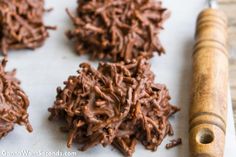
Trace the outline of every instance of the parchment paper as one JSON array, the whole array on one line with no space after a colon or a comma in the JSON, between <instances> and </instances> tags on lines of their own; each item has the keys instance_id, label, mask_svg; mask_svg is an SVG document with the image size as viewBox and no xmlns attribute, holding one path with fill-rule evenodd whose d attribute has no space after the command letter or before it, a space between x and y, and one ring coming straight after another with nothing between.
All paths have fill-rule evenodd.
<instances>
[{"instance_id":1,"label":"parchment paper","mask_svg":"<svg viewBox=\"0 0 236 157\"><path fill-rule=\"evenodd\" d=\"M23 51L11 52L9 56L9 63L6 69L18 68L17 76L22 82L22 87L28 95L31 103L29 108L30 120L34 130L30 135L23 127L16 126L14 130L5 138L0 141L0 156L19 156L70 156L74 156L87 157L91 156L96 157L118 157L123 155L111 147L105 148L98 146L85 152L78 152L75 144L70 150L66 146L66 134L60 132L58 127L63 124L56 122L49 122L47 118L49 115L47 108L53 104L56 94L56 86L63 86L63 81L67 79L68 75L76 74L80 62L88 61L88 56L77 56L74 52L71 44L63 34L67 29L72 28L72 24L65 12L66 7L73 11L76 7L76 0L47 0L46 6L55 8L52 12L46 14L45 20L46 24L58 26L58 30L50 32L51 36L46 42L44 46L34 51ZM198 14L207 4L205 0L165 0L164 5L168 7L172 12L172 16L165 24L165 29L161 34L161 40L166 50L167 54L160 57L156 56L151 60L152 68L156 75L156 81L166 84L172 97L171 103L181 107L181 111L171 118L171 122L174 128L175 135L164 140L156 152L151 152L145 149L140 144L136 149L133 157L188 157L188 119L189 97L191 85L191 57L194 38L195 22ZM225 157L231 157L236 154L236 149L231 100L229 97L228 112L228 120L225 153ZM164 149L165 145L169 140L177 137L181 137L183 141L182 145L169 150ZM96 66L96 62L92 62Z\"/></svg>"}]
</instances>

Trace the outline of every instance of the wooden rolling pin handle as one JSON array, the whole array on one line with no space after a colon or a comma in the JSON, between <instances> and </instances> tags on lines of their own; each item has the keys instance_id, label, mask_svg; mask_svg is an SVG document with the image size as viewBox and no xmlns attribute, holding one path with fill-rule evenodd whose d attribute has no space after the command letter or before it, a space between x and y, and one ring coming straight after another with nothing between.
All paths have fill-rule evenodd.
<instances>
[{"instance_id":1,"label":"wooden rolling pin handle","mask_svg":"<svg viewBox=\"0 0 236 157\"><path fill-rule=\"evenodd\" d=\"M226 126L227 102L228 78L228 55L226 47L227 35L227 20L224 14L218 10L212 9L206 9L198 16L196 35L196 42L194 47L193 60L193 76L192 99L190 108L189 131L189 136L190 152L192 157L223 157L224 151L225 134Z\"/></svg>"}]
</instances>

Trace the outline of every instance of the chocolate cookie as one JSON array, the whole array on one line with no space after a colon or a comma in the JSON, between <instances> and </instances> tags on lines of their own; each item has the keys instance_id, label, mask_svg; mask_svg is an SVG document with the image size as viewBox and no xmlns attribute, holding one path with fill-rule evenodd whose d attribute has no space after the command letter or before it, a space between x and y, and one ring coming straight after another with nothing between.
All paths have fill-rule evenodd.
<instances>
[{"instance_id":1,"label":"chocolate cookie","mask_svg":"<svg viewBox=\"0 0 236 157\"><path fill-rule=\"evenodd\" d=\"M1 0L0 3L0 51L6 56L9 49L33 49L41 46L49 35L48 33L48 29L56 29L53 27L45 26L43 22L43 16L45 11L44 6L44 0Z\"/></svg>"},{"instance_id":2,"label":"chocolate cookie","mask_svg":"<svg viewBox=\"0 0 236 157\"><path fill-rule=\"evenodd\" d=\"M15 74L16 70L14 70L10 72L6 72L5 69L6 64L7 60L3 59L1 62L0 67L0 139L4 136L5 136L12 130L13 130L15 124L22 125L24 125L29 132L31 132L32 128L29 122L28 117L27 109L29 105L29 101L28 98L24 92L20 87L20 82L15 78Z\"/></svg>"},{"instance_id":3,"label":"chocolate cookie","mask_svg":"<svg viewBox=\"0 0 236 157\"><path fill-rule=\"evenodd\" d=\"M67 9L67 11L73 22L75 27L74 29L67 32L68 38L75 41L75 50L79 55L84 54L90 54L92 59L103 59L115 61L123 61L123 60L136 58L139 56L144 56L147 58L151 58L156 51L159 55L164 53L164 49L160 42L158 37L159 33L163 28L163 22L169 17L170 13L167 9L163 8L161 2L154 0L101 0L97 1L91 0L78 0L78 7L76 11L76 15L72 15Z\"/></svg>"},{"instance_id":4,"label":"chocolate cookie","mask_svg":"<svg viewBox=\"0 0 236 157\"><path fill-rule=\"evenodd\" d=\"M131 156L135 149L135 146L138 140L148 149L153 151L157 149L166 135L173 135L173 131L168 118L180 109L174 106L169 103L170 97L167 89L165 85L154 82L154 75L147 60L143 58L117 63L106 63L100 62L97 70L87 63L82 63L80 66L81 68L76 76L70 76L67 80L63 89L58 86L56 100L53 107L48 109L51 113L49 119L63 119L67 124L61 129L69 134L67 144L69 148L73 142L78 143L82 147L78 148L83 151L98 144L102 144L103 146L112 145L118 149L126 156Z\"/></svg>"}]
</instances>

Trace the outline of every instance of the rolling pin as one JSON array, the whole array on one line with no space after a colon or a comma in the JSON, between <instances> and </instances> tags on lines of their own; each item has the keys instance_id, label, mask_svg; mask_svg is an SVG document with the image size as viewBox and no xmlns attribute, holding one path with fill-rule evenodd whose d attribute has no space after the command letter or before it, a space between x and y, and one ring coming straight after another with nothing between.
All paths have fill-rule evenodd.
<instances>
[{"instance_id":1,"label":"rolling pin","mask_svg":"<svg viewBox=\"0 0 236 157\"><path fill-rule=\"evenodd\" d=\"M198 16L196 30L194 51L192 56L193 64L192 98L189 115L189 141L191 157L224 157L224 150L226 127L227 105L228 83L228 54L226 46L227 38L227 19L223 12L217 9L209 8L202 11Z\"/></svg>"}]
</instances>

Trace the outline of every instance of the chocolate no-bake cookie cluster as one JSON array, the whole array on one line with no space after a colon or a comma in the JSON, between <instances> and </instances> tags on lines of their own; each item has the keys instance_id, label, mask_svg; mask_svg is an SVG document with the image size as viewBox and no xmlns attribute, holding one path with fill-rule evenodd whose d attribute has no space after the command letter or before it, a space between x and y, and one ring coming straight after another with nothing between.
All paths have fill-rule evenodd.
<instances>
[{"instance_id":1,"label":"chocolate no-bake cookie cluster","mask_svg":"<svg viewBox=\"0 0 236 157\"><path fill-rule=\"evenodd\" d=\"M28 98L24 92L20 87L20 81L15 78L15 74L16 70L15 70L8 72L5 71L5 68L7 60L3 59L0 64L0 139L4 136L8 134L11 130L13 130L15 124L22 125L24 125L29 132L31 132L32 128L29 122L28 117L27 109L29 105L29 101Z\"/></svg>"},{"instance_id":2,"label":"chocolate no-bake cookie cluster","mask_svg":"<svg viewBox=\"0 0 236 157\"><path fill-rule=\"evenodd\" d=\"M39 47L44 43L45 39L49 36L48 29L54 29L53 27L45 26L43 22L43 16L45 11L44 6L44 0L0 0L0 51L6 56L9 49L33 49Z\"/></svg>"},{"instance_id":3,"label":"chocolate no-bake cookie cluster","mask_svg":"<svg viewBox=\"0 0 236 157\"><path fill-rule=\"evenodd\" d=\"M81 68L78 72L78 75L69 77L63 89L59 87L57 90L56 100L53 107L49 109L51 113L50 119L64 119L67 125L61 130L68 132L68 139L67 144L69 148L73 142L79 143L82 151L99 144L106 146L111 144L122 152L126 156L131 156L134 151L137 141L140 141L147 149L155 151L166 135L173 135L173 131L171 125L167 119L180 109L174 106L169 103L170 97L166 86L162 84L154 83L154 75L150 68L150 64L142 57L136 60L132 60L118 63L108 63L100 62L98 68L94 69L90 64L86 63L79 64Z\"/></svg>"},{"instance_id":4,"label":"chocolate no-bake cookie cluster","mask_svg":"<svg viewBox=\"0 0 236 157\"><path fill-rule=\"evenodd\" d=\"M90 54L92 59L103 59L115 61L119 61L136 58L139 56L144 56L147 58L151 58L156 51L159 55L165 52L159 40L158 34L163 29L162 24L168 18L170 14L168 10L162 7L161 1L151 0L78 0L78 7L76 11L76 15L73 15L67 10L74 24L75 28L67 32L67 36L75 41L75 49L78 54Z\"/></svg>"}]
</instances>

